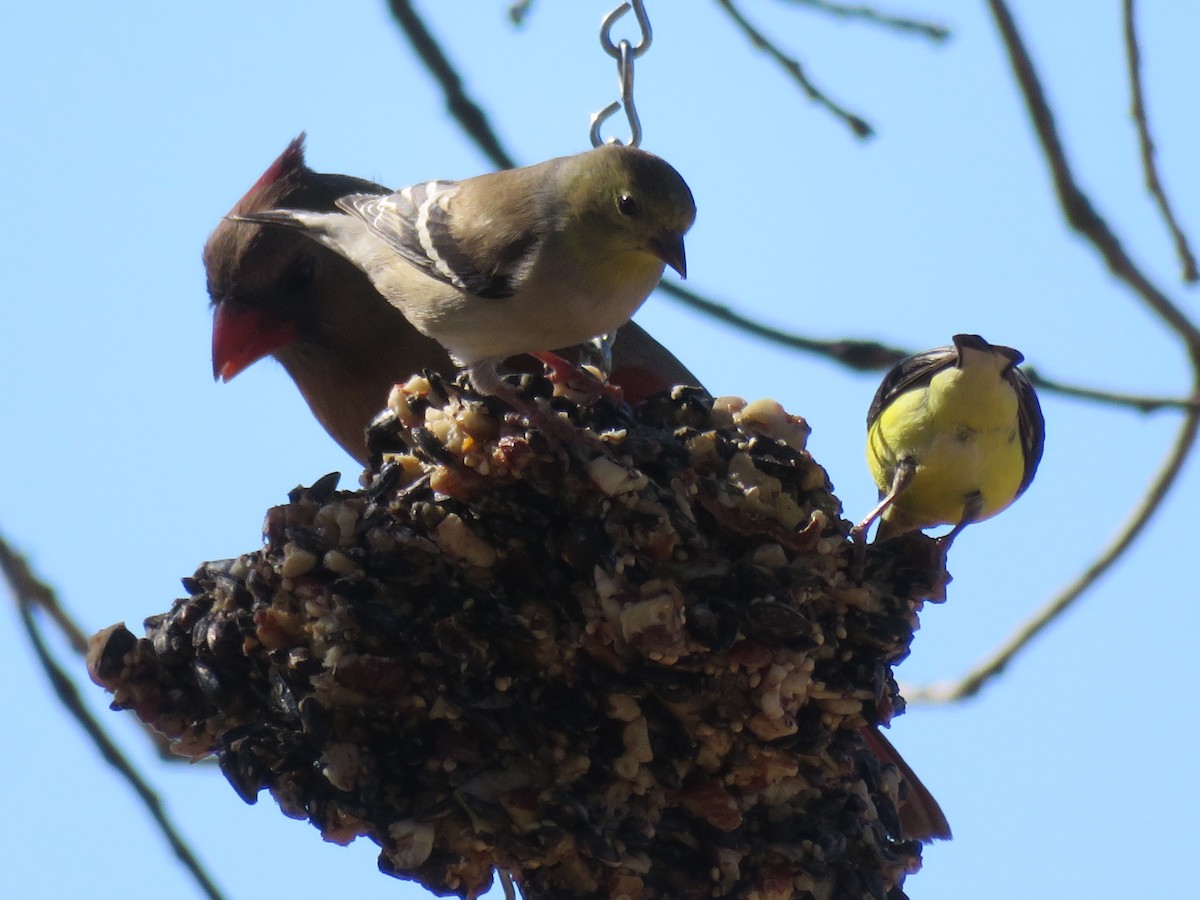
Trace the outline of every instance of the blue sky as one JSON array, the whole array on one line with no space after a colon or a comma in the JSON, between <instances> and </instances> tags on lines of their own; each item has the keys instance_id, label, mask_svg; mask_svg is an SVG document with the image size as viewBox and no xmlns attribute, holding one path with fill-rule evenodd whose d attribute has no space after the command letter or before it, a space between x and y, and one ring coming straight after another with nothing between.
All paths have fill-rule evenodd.
<instances>
[{"instance_id":1,"label":"blue sky","mask_svg":"<svg viewBox=\"0 0 1200 900\"><path fill-rule=\"evenodd\" d=\"M445 113L441 98L378 2L317 2L18 5L0 13L0 159L10 200L3 224L0 469L6 477L0 532L25 553L89 630L165 610L198 563L257 548L263 514L292 488L336 469L352 484L358 469L321 430L278 365L261 362L226 386L211 382L207 299L199 253L207 233L295 134L307 129L310 164L395 185L475 174L490 167ZM983 3L915 0L903 8L947 22L955 35L945 46L828 19L785 2L744 0L744 11L802 59L813 79L876 126L876 139L859 143L735 34L714 3L647 0L656 42L636 69L646 148L666 156L690 181L700 212L688 246L690 285L763 320L815 337L870 337L921 350L964 330L1018 348L1048 376L1099 387L1179 396L1189 384L1184 353L1061 222L1037 148ZM1129 557L975 701L947 708L912 707L889 734L946 809L956 840L927 849L925 869L906 883L914 899L1184 896L1198 790L1191 776L1197 736L1187 688L1200 614L1188 555L1200 478L1194 464ZM926 608L902 681L920 683L956 677L1082 568L1129 513L1168 448L1178 416L1140 414L1043 396L1048 432L1045 460L1032 490L1004 516L968 530L953 549L948 603ZM0 748L8 783L6 893L87 898L198 896L135 802L57 705L10 609L0 639L6 737ZM419 4L516 157L526 163L587 147L587 116L614 96L614 65L597 47L596 24L612 2L536 3L524 29L510 28L502 0L444 0ZM1041 68L1077 176L1136 260L1190 312L1200 301L1180 284L1170 244L1143 187L1124 76L1118 3L1019 3L1013 8ZM327 846L310 826L283 818L268 797L247 808L211 766L159 763L131 721L105 711L106 696L85 682L83 694L149 776L227 895L418 897L424 892L376 873L373 845ZM878 380L750 339L655 295L637 316L717 393L774 397L813 426L810 446L854 519L875 499L863 459L863 418ZM1162 1L1139 4L1148 103L1164 177L1185 225L1200 235L1200 126L1195 115L1200 7Z\"/></svg>"}]
</instances>

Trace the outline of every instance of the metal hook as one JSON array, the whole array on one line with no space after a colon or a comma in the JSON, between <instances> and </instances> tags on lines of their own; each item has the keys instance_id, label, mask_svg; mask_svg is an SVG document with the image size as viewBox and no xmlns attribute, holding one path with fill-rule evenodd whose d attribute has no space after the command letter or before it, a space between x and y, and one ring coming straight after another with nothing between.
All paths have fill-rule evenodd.
<instances>
[{"instance_id":1,"label":"metal hook","mask_svg":"<svg viewBox=\"0 0 1200 900\"><path fill-rule=\"evenodd\" d=\"M644 0L631 0L631 2L624 2L602 19L600 34L601 45L605 52L615 59L620 59L622 54L619 45L613 43L611 32L615 23L632 8L641 32L641 38L636 46L630 46L633 58L639 57L648 49L652 42L653 34L644 5Z\"/></svg>"},{"instance_id":2,"label":"metal hook","mask_svg":"<svg viewBox=\"0 0 1200 900\"><path fill-rule=\"evenodd\" d=\"M639 147L642 139L642 129L634 101L634 59L636 52L628 40L623 39L617 47L618 55L619 86L621 91L621 101L613 101L591 117L590 140L593 147L598 147L605 142L600 133L601 126L619 110L624 107L630 130L629 146ZM622 144L618 138L609 138L607 143Z\"/></svg>"},{"instance_id":3,"label":"metal hook","mask_svg":"<svg viewBox=\"0 0 1200 900\"><path fill-rule=\"evenodd\" d=\"M590 140L593 147L599 147L605 142L600 133L601 126L624 105L630 132L629 146L639 147L642 139L642 129L633 99L634 79L634 60L641 55L650 47L653 38L652 31L643 0L632 0L622 3L602 19L600 31L600 43L605 52L618 61L618 75L621 100L612 102L591 117ZM611 33L616 22L632 8L642 35L635 46L626 38L614 45ZM608 139L607 143L622 144L616 137Z\"/></svg>"},{"instance_id":4,"label":"metal hook","mask_svg":"<svg viewBox=\"0 0 1200 900\"><path fill-rule=\"evenodd\" d=\"M590 141L593 147L599 147L605 142L600 134L601 125L621 108L621 103L617 101L613 101L601 110L592 114L589 135ZM619 143L617 139L613 137L612 142Z\"/></svg>"}]
</instances>

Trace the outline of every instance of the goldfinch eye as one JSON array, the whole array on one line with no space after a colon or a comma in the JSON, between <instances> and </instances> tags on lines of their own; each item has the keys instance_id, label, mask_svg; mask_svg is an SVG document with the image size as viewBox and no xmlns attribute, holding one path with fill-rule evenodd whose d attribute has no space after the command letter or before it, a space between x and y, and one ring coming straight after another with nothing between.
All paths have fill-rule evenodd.
<instances>
[{"instance_id":1,"label":"goldfinch eye","mask_svg":"<svg viewBox=\"0 0 1200 900\"><path fill-rule=\"evenodd\" d=\"M634 217L638 215L640 211L640 207L637 201L627 194L623 194L618 197L617 204L618 209L621 214L628 217Z\"/></svg>"}]
</instances>

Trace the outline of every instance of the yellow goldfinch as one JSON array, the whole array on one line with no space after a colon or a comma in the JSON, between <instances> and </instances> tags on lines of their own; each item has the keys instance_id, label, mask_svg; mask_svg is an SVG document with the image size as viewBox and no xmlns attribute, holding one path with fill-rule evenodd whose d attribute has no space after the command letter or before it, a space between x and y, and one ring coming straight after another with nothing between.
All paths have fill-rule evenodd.
<instances>
[{"instance_id":1,"label":"yellow goldfinch","mask_svg":"<svg viewBox=\"0 0 1200 900\"><path fill-rule=\"evenodd\" d=\"M997 515L1025 491L1032 481L1044 450L1044 419L1030 379L1017 367L1024 356L1012 348L992 345L978 335L954 335L953 345L926 351L899 362L885 377L868 411L867 459L882 500L851 532L860 543L871 523L880 518L876 541L940 524L954 525L940 541L943 560L951 542L966 525Z\"/></svg>"},{"instance_id":2,"label":"yellow goldfinch","mask_svg":"<svg viewBox=\"0 0 1200 900\"><path fill-rule=\"evenodd\" d=\"M233 220L292 226L346 258L367 274L378 291L422 333L437 340L468 371L477 389L514 400L513 393L498 377L496 365L509 356L571 346L624 325L657 284L666 264L686 276L684 237L696 217L690 188L669 164L648 152L626 146L606 145L577 155L550 160L530 167L489 173L465 180L425 182L388 195L350 194L335 201L341 212L317 213L301 210L279 210L232 215Z\"/></svg>"}]
</instances>

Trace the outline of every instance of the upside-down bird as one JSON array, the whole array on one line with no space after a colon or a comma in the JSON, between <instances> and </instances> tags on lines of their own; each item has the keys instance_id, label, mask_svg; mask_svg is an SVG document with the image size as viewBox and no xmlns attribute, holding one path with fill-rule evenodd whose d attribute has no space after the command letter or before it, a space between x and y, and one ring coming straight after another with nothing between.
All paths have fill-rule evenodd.
<instances>
[{"instance_id":1,"label":"upside-down bird","mask_svg":"<svg viewBox=\"0 0 1200 900\"><path fill-rule=\"evenodd\" d=\"M1012 348L990 344L978 335L955 334L952 345L922 352L899 362L884 378L868 411L867 459L880 493L880 502L852 530L861 543L872 522L878 518L877 543L910 531L945 524L954 526L939 542L943 563L951 543L966 526L1000 513L1030 486L1042 457L1045 431L1043 414L1031 382L1018 366L1024 356Z\"/></svg>"}]
</instances>

